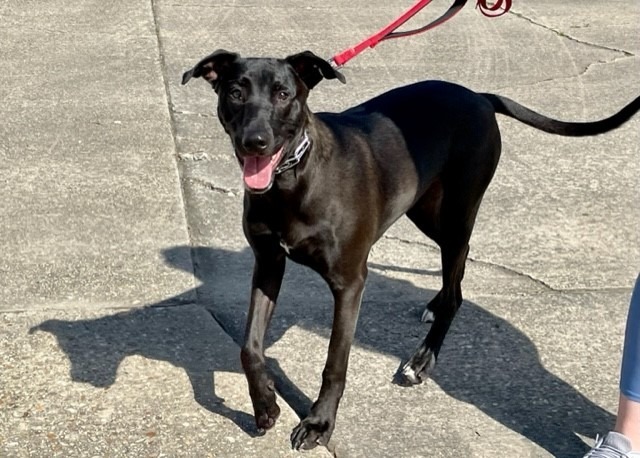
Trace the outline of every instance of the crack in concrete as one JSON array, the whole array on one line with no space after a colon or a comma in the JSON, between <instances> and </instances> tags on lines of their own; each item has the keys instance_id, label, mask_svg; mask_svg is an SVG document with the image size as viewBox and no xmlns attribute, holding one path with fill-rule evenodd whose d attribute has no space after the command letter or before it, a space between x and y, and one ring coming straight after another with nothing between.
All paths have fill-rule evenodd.
<instances>
[{"instance_id":1,"label":"crack in concrete","mask_svg":"<svg viewBox=\"0 0 640 458\"><path fill-rule=\"evenodd\" d=\"M491 262L468 257L471 262L475 263L500 270L507 273L527 279L550 291L555 292L563 292L555 288L543 281L534 277L531 275L514 269L506 266Z\"/></svg>"},{"instance_id":2,"label":"crack in concrete","mask_svg":"<svg viewBox=\"0 0 640 458\"><path fill-rule=\"evenodd\" d=\"M595 48L624 54L624 57L634 57L635 55L628 51L598 44L579 39L559 30L536 21L522 13L519 13L512 10L509 13L534 25L554 33L559 36L570 40L580 44Z\"/></svg>"},{"instance_id":3,"label":"crack in concrete","mask_svg":"<svg viewBox=\"0 0 640 458\"><path fill-rule=\"evenodd\" d=\"M168 76L166 72L167 66L160 34L160 29L158 21L158 14L155 0L150 0L150 5L158 53L157 57L158 57L161 75L165 91L165 96L167 104L167 111L169 116L171 133L174 145L174 151L178 152L178 147L176 139L176 124L172 108L173 104L168 81Z\"/></svg>"},{"instance_id":4,"label":"crack in concrete","mask_svg":"<svg viewBox=\"0 0 640 458\"><path fill-rule=\"evenodd\" d=\"M598 60L587 65L580 71L577 74L565 76L548 78L531 83L511 85L495 88L495 92L509 89L535 86L546 83L579 78L585 75L595 66L612 64L624 59L637 57L633 53L625 50L606 46L579 39L559 30L536 21L528 17L521 13L510 11L511 14L536 26L549 31L561 37L579 44L602 50L608 51L619 54L609 60Z\"/></svg>"},{"instance_id":5,"label":"crack in concrete","mask_svg":"<svg viewBox=\"0 0 640 458\"><path fill-rule=\"evenodd\" d=\"M180 115L191 116L195 116L205 118L213 118L217 119L217 116L213 114L207 113L195 112L183 110L178 110L174 108L173 107L172 112L175 114Z\"/></svg>"},{"instance_id":6,"label":"crack in concrete","mask_svg":"<svg viewBox=\"0 0 640 458\"><path fill-rule=\"evenodd\" d=\"M239 348L242 348L243 343L240 336L235 335L235 333L226 325L224 320L216 316L214 311L201 305L200 305L212 318L220 327L234 342Z\"/></svg>"},{"instance_id":7,"label":"crack in concrete","mask_svg":"<svg viewBox=\"0 0 640 458\"><path fill-rule=\"evenodd\" d=\"M616 293L617 292L625 292L629 289L616 287L612 288L583 288L559 289L554 287L542 280L537 278L530 274L514 269L510 267L492 262L479 259L468 256L468 261L477 264L500 270L506 273L523 278L535 283L550 292L565 294L599 292L599 293L606 292ZM433 252L440 252L439 248L433 246L424 242L409 240L394 236L387 235L383 235L384 239L395 241L410 245L415 245L427 248Z\"/></svg>"},{"instance_id":8,"label":"crack in concrete","mask_svg":"<svg viewBox=\"0 0 640 458\"><path fill-rule=\"evenodd\" d=\"M609 60L599 60L590 63L579 72L573 75L548 78L529 83L503 86L495 89L493 92L498 92L507 89L511 89L528 87L532 87L551 82L555 82L580 78L584 76L595 66L612 64L624 59L634 58L636 55L621 55Z\"/></svg>"},{"instance_id":9,"label":"crack in concrete","mask_svg":"<svg viewBox=\"0 0 640 458\"><path fill-rule=\"evenodd\" d=\"M183 182L187 182L187 181L191 183L219 193L223 193L227 195L234 196L234 197L238 195L238 191L218 186L217 186L210 182L206 180L200 178L190 177L183 178Z\"/></svg>"},{"instance_id":10,"label":"crack in concrete","mask_svg":"<svg viewBox=\"0 0 640 458\"><path fill-rule=\"evenodd\" d=\"M189 224L189 217L185 186L184 188L185 180L178 160L180 149L178 142L177 129L177 124L171 94L167 72L168 67L165 57L164 49L161 37L159 21L159 14L156 0L149 0L157 45L159 62L161 75L164 85L171 133L174 146L174 156L176 159L176 170L180 183L181 200L184 213L184 217L190 248L191 268L191 272L195 286L197 275L197 267L193 247L193 242L194 238L192 233L191 224ZM197 305L201 303L201 299L198 288L195 288L196 293L195 297Z\"/></svg>"}]
</instances>

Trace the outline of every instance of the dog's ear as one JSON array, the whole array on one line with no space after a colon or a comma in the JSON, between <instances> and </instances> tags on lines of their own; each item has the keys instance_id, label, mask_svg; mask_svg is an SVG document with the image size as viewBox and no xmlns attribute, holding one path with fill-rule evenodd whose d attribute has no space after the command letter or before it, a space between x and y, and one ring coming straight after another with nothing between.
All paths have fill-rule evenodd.
<instances>
[{"instance_id":1,"label":"dog's ear","mask_svg":"<svg viewBox=\"0 0 640 458\"><path fill-rule=\"evenodd\" d=\"M203 59L192 68L184 73L182 79L182 85L186 84L191 78L196 78L201 77L213 85L221 78L223 78L225 73L230 67L240 56L238 54L219 49Z\"/></svg>"},{"instance_id":2,"label":"dog's ear","mask_svg":"<svg viewBox=\"0 0 640 458\"><path fill-rule=\"evenodd\" d=\"M342 74L332 67L330 63L314 54L310 51L304 51L304 52L289 56L285 60L290 64L301 79L310 90L319 83L323 78L330 79L337 79L344 84L346 80Z\"/></svg>"}]
</instances>

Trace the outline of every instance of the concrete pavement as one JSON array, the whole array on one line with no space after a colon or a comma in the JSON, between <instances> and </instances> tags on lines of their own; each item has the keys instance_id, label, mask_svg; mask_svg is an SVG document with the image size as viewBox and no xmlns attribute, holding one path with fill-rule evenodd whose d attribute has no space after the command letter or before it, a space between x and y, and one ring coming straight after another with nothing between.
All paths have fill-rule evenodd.
<instances>
[{"instance_id":1,"label":"concrete pavement","mask_svg":"<svg viewBox=\"0 0 640 458\"><path fill-rule=\"evenodd\" d=\"M287 55L307 48L327 57L369 34L409 6L359 0L300 5L290 2L119 1L107 3L91 0L20 3L0 1L0 55L7 69L0 77L0 157L2 205L0 209L0 456L292 456L287 435L318 393L332 311L327 288L313 274L290 264L266 350L281 396L282 415L275 430L256 438L246 386L239 366L238 347L245 319L251 260L240 228L241 184L229 144L215 118L213 93L201 82L180 87L180 74L213 49L223 48L249 55ZM418 321L423 305L439 289L439 256L435 245L402 220L375 246L345 393L330 450L317 448L311 456L580 457L596 435L610 428L614 419L620 348L630 289L640 264L639 116L617 131L590 139L555 138L502 118L503 158L478 215L463 290L466 300L444 346L433 380L409 389L391 384L393 373L427 331ZM515 1L512 13L499 19L485 19L469 5L454 20L422 36L384 43L354 59L344 70L348 85L327 81L314 88L310 103L315 110L339 110L392 87L425 78L452 80L477 90L498 92L551 116L569 120L589 120L611 114L639 94L639 5L633 1L591 2L539 0L535 5ZM415 22L435 16L449 6L446 0L435 0Z\"/></svg>"}]
</instances>

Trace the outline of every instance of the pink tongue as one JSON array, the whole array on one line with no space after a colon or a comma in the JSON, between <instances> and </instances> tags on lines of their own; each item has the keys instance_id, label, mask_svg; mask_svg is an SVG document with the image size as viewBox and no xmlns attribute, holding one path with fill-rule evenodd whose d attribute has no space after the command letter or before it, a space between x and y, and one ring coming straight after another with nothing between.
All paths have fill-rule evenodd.
<instances>
[{"instance_id":1,"label":"pink tongue","mask_svg":"<svg viewBox=\"0 0 640 458\"><path fill-rule=\"evenodd\" d=\"M255 156L245 157L243 160L243 178L247 187L254 190L263 190L269 187L274 176L276 167L282 154L282 147L277 153L271 156Z\"/></svg>"}]
</instances>

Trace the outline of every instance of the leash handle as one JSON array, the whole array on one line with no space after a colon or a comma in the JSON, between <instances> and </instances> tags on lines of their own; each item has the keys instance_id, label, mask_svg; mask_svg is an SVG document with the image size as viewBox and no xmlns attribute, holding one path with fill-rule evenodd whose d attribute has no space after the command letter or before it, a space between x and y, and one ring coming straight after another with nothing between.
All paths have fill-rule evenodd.
<instances>
[{"instance_id":1,"label":"leash handle","mask_svg":"<svg viewBox=\"0 0 640 458\"><path fill-rule=\"evenodd\" d=\"M332 57L329 61L336 68L340 67L367 48L373 48L381 41L394 38L399 38L413 35L421 33L431 29L445 22L457 14L462 8L466 4L467 0L455 0L446 12L441 16L433 21L422 27L407 31L393 32L399 27L406 22L433 0L420 0L408 10L389 24L373 35L365 39L356 45L341 52ZM495 17L503 15L511 8L512 0L496 0L493 4L488 5L486 0L477 0L476 6L479 8L482 14L488 17Z\"/></svg>"},{"instance_id":2,"label":"leash handle","mask_svg":"<svg viewBox=\"0 0 640 458\"><path fill-rule=\"evenodd\" d=\"M487 3L487 0L477 0L477 7L484 16L489 17L496 17L500 16L504 14L510 10L512 4L512 0L496 0L490 7Z\"/></svg>"}]
</instances>

